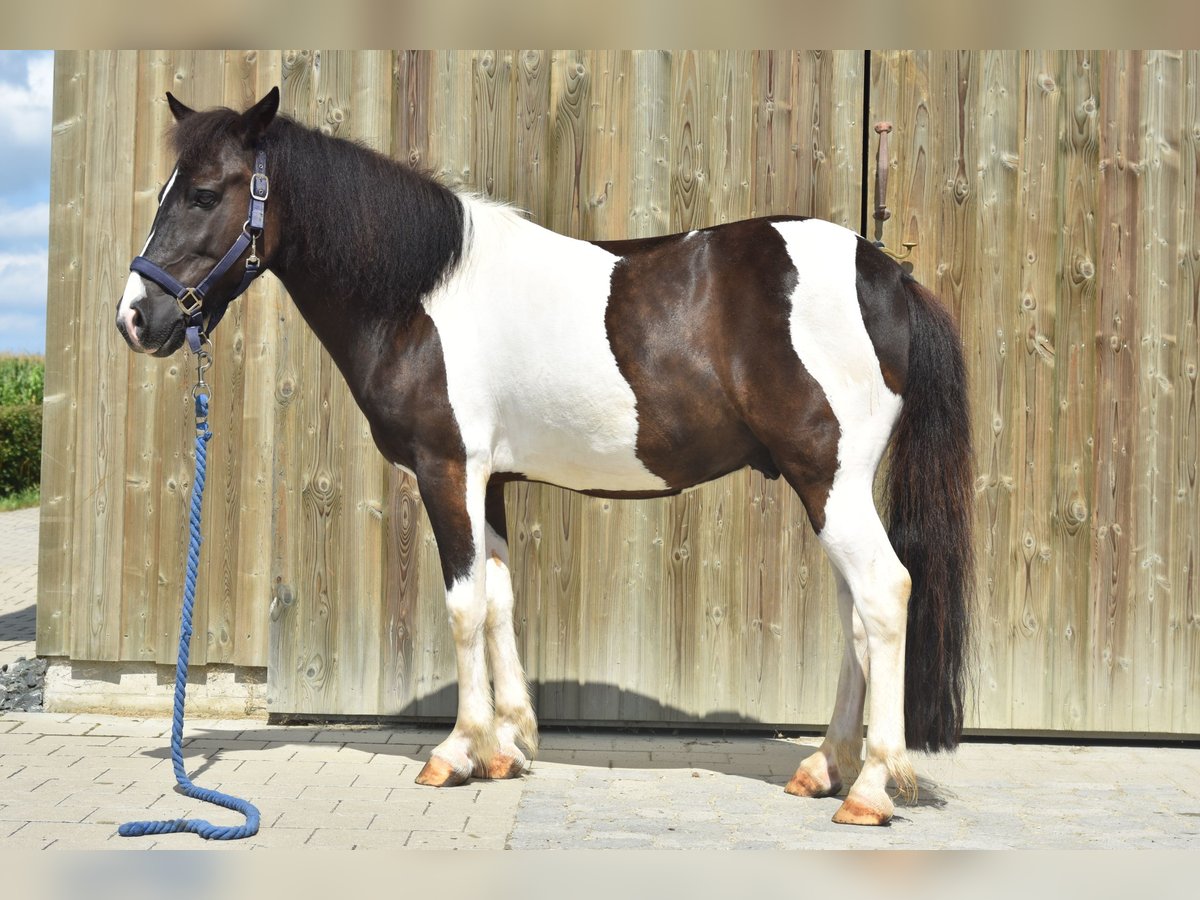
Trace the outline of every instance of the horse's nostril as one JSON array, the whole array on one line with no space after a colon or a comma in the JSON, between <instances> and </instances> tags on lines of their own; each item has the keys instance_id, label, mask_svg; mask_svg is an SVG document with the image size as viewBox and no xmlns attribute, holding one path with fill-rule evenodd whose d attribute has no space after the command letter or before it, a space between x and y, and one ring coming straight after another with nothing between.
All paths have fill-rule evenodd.
<instances>
[{"instance_id":1,"label":"horse's nostril","mask_svg":"<svg viewBox=\"0 0 1200 900\"><path fill-rule=\"evenodd\" d=\"M134 308L132 311L131 323L134 329L140 331L144 325L144 320L140 310Z\"/></svg>"}]
</instances>

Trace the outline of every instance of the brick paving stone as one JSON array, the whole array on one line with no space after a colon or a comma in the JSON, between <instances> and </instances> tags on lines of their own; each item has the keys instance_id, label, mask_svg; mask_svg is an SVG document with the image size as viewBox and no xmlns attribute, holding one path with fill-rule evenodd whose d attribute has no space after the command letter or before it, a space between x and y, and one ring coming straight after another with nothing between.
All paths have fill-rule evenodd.
<instances>
[{"instance_id":1,"label":"brick paving stone","mask_svg":"<svg viewBox=\"0 0 1200 900\"><path fill-rule=\"evenodd\" d=\"M411 835L406 831L353 830L317 827L308 839L305 846L310 847L328 849L393 850L404 849Z\"/></svg>"},{"instance_id":2,"label":"brick paving stone","mask_svg":"<svg viewBox=\"0 0 1200 900\"><path fill-rule=\"evenodd\" d=\"M301 811L291 810L270 821L270 827L281 827L347 830L355 831L369 829L375 814L357 813L345 813L338 811L317 814L311 811Z\"/></svg>"},{"instance_id":3,"label":"brick paving stone","mask_svg":"<svg viewBox=\"0 0 1200 900\"><path fill-rule=\"evenodd\" d=\"M242 780L235 781L215 782L206 779L202 786L232 795L249 799L257 805L270 801L279 800L298 800L303 787L295 785L264 783L255 783Z\"/></svg>"},{"instance_id":4,"label":"brick paving stone","mask_svg":"<svg viewBox=\"0 0 1200 900\"><path fill-rule=\"evenodd\" d=\"M302 744L292 748L293 752L290 758L301 761L346 762L351 763L366 762L375 751L365 753L337 744Z\"/></svg>"},{"instance_id":5,"label":"brick paving stone","mask_svg":"<svg viewBox=\"0 0 1200 900\"><path fill-rule=\"evenodd\" d=\"M408 789L410 785L416 786L414 780L419 769L407 766L396 772L380 772L368 771L355 775L351 786L356 787L388 789Z\"/></svg>"},{"instance_id":6,"label":"brick paving stone","mask_svg":"<svg viewBox=\"0 0 1200 900\"><path fill-rule=\"evenodd\" d=\"M395 811L379 812L371 822L371 829L394 831L442 831L458 833L465 831L469 814L465 812L459 815L439 815L427 817L414 810L410 812Z\"/></svg>"},{"instance_id":7,"label":"brick paving stone","mask_svg":"<svg viewBox=\"0 0 1200 900\"><path fill-rule=\"evenodd\" d=\"M233 726L229 728L240 740L298 744L311 743L313 739L321 730L315 729L297 728L292 726L247 725L243 722L241 727Z\"/></svg>"},{"instance_id":8,"label":"brick paving stone","mask_svg":"<svg viewBox=\"0 0 1200 900\"><path fill-rule=\"evenodd\" d=\"M414 830L405 845L406 849L422 850L485 849L505 849L505 839L502 834L478 836L460 833Z\"/></svg>"},{"instance_id":9,"label":"brick paving stone","mask_svg":"<svg viewBox=\"0 0 1200 900\"><path fill-rule=\"evenodd\" d=\"M341 784L310 784L304 787L300 797L304 799L314 798L331 799L342 801L353 799L357 800L386 802L387 797L390 793L390 789L384 788L362 787L353 787Z\"/></svg>"},{"instance_id":10,"label":"brick paving stone","mask_svg":"<svg viewBox=\"0 0 1200 900\"><path fill-rule=\"evenodd\" d=\"M5 847L14 849L18 847L47 849L52 847L56 850L69 849L93 849L101 847L116 846L109 842L117 837L115 828L108 825L87 823L31 822L5 839Z\"/></svg>"},{"instance_id":11,"label":"brick paving stone","mask_svg":"<svg viewBox=\"0 0 1200 900\"><path fill-rule=\"evenodd\" d=\"M387 743L392 735L387 731L344 730L339 729L319 732L313 737L313 742L337 742L345 744L359 745Z\"/></svg>"}]
</instances>

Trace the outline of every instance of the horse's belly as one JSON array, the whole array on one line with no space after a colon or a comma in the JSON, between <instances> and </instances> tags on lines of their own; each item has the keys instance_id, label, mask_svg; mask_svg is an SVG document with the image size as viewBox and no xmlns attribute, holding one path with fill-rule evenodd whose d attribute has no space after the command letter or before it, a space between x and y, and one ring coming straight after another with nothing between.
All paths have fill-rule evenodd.
<instances>
[{"instance_id":1,"label":"horse's belly","mask_svg":"<svg viewBox=\"0 0 1200 900\"><path fill-rule=\"evenodd\" d=\"M636 453L638 420L636 410L620 390L604 390L615 386L593 382L585 386L576 384L561 386L558 397L544 391L532 391L514 399L503 410L493 457L495 469L521 473L531 480L547 482L578 490L655 491L667 489L666 482L646 468Z\"/></svg>"}]
</instances>

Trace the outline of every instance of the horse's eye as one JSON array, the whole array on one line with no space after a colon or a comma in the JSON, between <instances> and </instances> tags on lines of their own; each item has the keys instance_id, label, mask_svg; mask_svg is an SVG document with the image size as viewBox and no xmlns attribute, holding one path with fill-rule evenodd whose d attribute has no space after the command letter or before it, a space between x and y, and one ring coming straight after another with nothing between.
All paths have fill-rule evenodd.
<instances>
[{"instance_id":1,"label":"horse's eye","mask_svg":"<svg viewBox=\"0 0 1200 900\"><path fill-rule=\"evenodd\" d=\"M219 200L218 194L210 190L198 189L193 193L192 200L193 205L205 209L209 209L215 206Z\"/></svg>"}]
</instances>

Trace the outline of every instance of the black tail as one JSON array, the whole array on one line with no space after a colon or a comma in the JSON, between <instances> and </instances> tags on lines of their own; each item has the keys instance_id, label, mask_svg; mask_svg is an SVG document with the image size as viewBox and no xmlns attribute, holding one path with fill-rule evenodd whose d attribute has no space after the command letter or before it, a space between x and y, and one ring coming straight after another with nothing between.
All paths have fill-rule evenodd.
<instances>
[{"instance_id":1,"label":"black tail","mask_svg":"<svg viewBox=\"0 0 1200 900\"><path fill-rule=\"evenodd\" d=\"M912 749L934 752L957 747L963 725L965 666L969 636L970 599L975 582L972 531L974 480L966 374L959 334L950 315L932 293L914 281L906 279L910 327L909 361L901 414L895 430L887 482L890 506L889 539L912 579L906 638L905 697L906 744Z\"/></svg>"}]
</instances>

